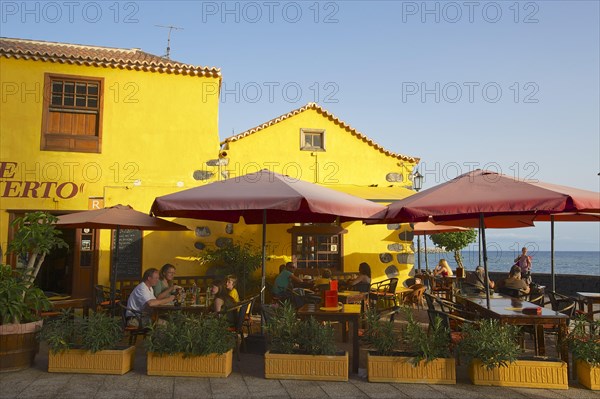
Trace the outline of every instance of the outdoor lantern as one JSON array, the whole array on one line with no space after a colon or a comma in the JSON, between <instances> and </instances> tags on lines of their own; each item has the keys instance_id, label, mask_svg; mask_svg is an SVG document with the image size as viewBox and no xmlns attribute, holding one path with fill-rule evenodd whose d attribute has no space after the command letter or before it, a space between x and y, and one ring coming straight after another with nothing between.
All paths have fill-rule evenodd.
<instances>
[{"instance_id":1,"label":"outdoor lantern","mask_svg":"<svg viewBox=\"0 0 600 399\"><path fill-rule=\"evenodd\" d=\"M416 192L418 192L421 190L423 183L424 176L419 173L417 169L413 175L412 179L413 183L413 187Z\"/></svg>"}]
</instances>

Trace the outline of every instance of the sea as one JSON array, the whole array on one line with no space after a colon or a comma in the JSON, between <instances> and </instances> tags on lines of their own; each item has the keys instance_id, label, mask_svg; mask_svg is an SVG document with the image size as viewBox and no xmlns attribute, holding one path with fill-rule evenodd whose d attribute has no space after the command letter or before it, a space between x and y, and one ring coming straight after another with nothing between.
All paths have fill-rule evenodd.
<instances>
[{"instance_id":1,"label":"sea","mask_svg":"<svg viewBox=\"0 0 600 399\"><path fill-rule=\"evenodd\" d=\"M555 271L556 274L570 274L600 276L600 252L596 251L555 251L554 257ZM514 259L520 254L512 251L488 251L488 270L496 272L508 272L514 263ZM551 274L551 251L537 251L528 253L532 258L532 274L538 273ZM454 254L449 252L441 253L428 253L427 258L430 270L434 268L441 258L446 259L449 263L452 269L455 270L457 265L454 259ZM467 271L473 271L479 263L479 256L478 251L462 251L463 264ZM421 268L425 270L425 262L424 253L421 253ZM417 256L415 253L415 263L417 263Z\"/></svg>"}]
</instances>

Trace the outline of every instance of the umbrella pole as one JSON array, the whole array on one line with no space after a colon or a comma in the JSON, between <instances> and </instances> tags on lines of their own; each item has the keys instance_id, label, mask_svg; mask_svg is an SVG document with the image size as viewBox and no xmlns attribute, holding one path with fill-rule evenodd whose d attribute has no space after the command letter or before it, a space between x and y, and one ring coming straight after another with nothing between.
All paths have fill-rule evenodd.
<instances>
[{"instance_id":1,"label":"umbrella pole","mask_svg":"<svg viewBox=\"0 0 600 399\"><path fill-rule=\"evenodd\" d=\"M481 265L482 263L482 253L481 236L481 228L478 228L479 239L478 242L478 254L479 260L478 265Z\"/></svg>"},{"instance_id":2,"label":"umbrella pole","mask_svg":"<svg viewBox=\"0 0 600 399\"><path fill-rule=\"evenodd\" d=\"M427 235L424 235L424 255L425 259L426 271L429 271L428 262L427 242Z\"/></svg>"},{"instance_id":3,"label":"umbrella pole","mask_svg":"<svg viewBox=\"0 0 600 399\"><path fill-rule=\"evenodd\" d=\"M554 247L554 215L551 215L551 268L551 281L552 291L554 292L556 291L555 286L555 261L554 254L555 256Z\"/></svg>"},{"instance_id":4,"label":"umbrella pole","mask_svg":"<svg viewBox=\"0 0 600 399\"><path fill-rule=\"evenodd\" d=\"M265 302L265 292L266 280L265 276L266 270L266 235L267 215L267 211L265 208L263 211L262 242L262 259L261 282L260 298L261 304L261 314L260 316L261 320L260 324L261 330L261 335L263 335L264 324L264 320L262 316L262 309Z\"/></svg>"},{"instance_id":5,"label":"umbrella pole","mask_svg":"<svg viewBox=\"0 0 600 399\"><path fill-rule=\"evenodd\" d=\"M111 262L112 266L111 285L111 290L110 295L112 314L114 317L116 308L116 285L117 263L119 259L119 246L120 226L117 226L116 230L115 249L115 254Z\"/></svg>"},{"instance_id":6,"label":"umbrella pole","mask_svg":"<svg viewBox=\"0 0 600 399\"><path fill-rule=\"evenodd\" d=\"M418 272L421 273L421 261L420 240L420 236L417 236L417 249L418 267Z\"/></svg>"},{"instance_id":7,"label":"umbrella pole","mask_svg":"<svg viewBox=\"0 0 600 399\"><path fill-rule=\"evenodd\" d=\"M485 280L484 285L485 283L486 301L487 307L489 310L491 306L490 303L489 278L488 271L486 243L484 217L482 212L479 216L480 220L479 222L480 226L480 230L482 238L483 260L485 275Z\"/></svg>"}]
</instances>

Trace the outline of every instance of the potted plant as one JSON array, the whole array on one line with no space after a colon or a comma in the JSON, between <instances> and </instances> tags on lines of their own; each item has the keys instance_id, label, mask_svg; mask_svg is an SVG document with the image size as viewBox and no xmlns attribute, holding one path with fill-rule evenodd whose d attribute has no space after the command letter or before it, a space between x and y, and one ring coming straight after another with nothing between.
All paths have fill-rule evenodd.
<instances>
[{"instance_id":1,"label":"potted plant","mask_svg":"<svg viewBox=\"0 0 600 399\"><path fill-rule=\"evenodd\" d=\"M469 376L474 385L488 385L539 388L568 389L568 376L566 363L557 359L539 358L518 358L521 352L518 342L519 328L513 325L501 324L498 320L482 319L477 326L467 325L463 327L464 336L459 345L461 353L471 359L469 367Z\"/></svg>"},{"instance_id":2,"label":"potted plant","mask_svg":"<svg viewBox=\"0 0 600 399\"><path fill-rule=\"evenodd\" d=\"M408 322L406 327L403 331L403 337L394 328L394 323L380 320L379 314L372 310L368 311L366 319L367 325L365 340L372 346L373 350L368 352L367 359L368 378L370 382L396 382L419 383L456 384L455 362L450 353L450 333L442 324L441 319L437 318L428 333L414 319L411 309L405 308L404 312ZM402 341L405 345L405 351L398 350Z\"/></svg>"},{"instance_id":3,"label":"potted plant","mask_svg":"<svg viewBox=\"0 0 600 399\"><path fill-rule=\"evenodd\" d=\"M91 313L87 318L73 317L72 311L63 311L58 317L45 323L40 333L40 339L47 342L49 349L49 357L48 372L57 372L107 374L125 374L133 368L135 353L135 346L118 345L122 341L123 333L119 321L103 313Z\"/></svg>"},{"instance_id":4,"label":"potted plant","mask_svg":"<svg viewBox=\"0 0 600 399\"><path fill-rule=\"evenodd\" d=\"M158 322L153 325L146 341L148 354L147 361L147 375L182 376L226 377L232 372L232 354L236 338L235 333L229 331L227 319L213 315L200 315L175 312L170 314L165 322Z\"/></svg>"},{"instance_id":5,"label":"potted plant","mask_svg":"<svg viewBox=\"0 0 600 399\"><path fill-rule=\"evenodd\" d=\"M311 318L301 321L297 319L295 311L290 304L286 303L285 305L276 309L275 313L266 326L269 349L265 354L265 379L292 379L334 381L348 381L348 352L338 352L336 349L333 329L329 323L322 324Z\"/></svg>"},{"instance_id":6,"label":"potted plant","mask_svg":"<svg viewBox=\"0 0 600 399\"><path fill-rule=\"evenodd\" d=\"M568 343L575 360L575 366L579 382L586 387L593 390L600 390L600 320L596 320L591 322L586 319L585 315L580 315L575 319L573 329L569 335L568 339Z\"/></svg>"},{"instance_id":7,"label":"potted plant","mask_svg":"<svg viewBox=\"0 0 600 399\"><path fill-rule=\"evenodd\" d=\"M35 287L33 283L47 254L54 248L68 246L60 236L61 232L55 229L54 224L57 218L45 212L33 212L15 220L10 224L16 230L13 239L9 244L8 250L26 262L25 267L15 270L7 265L0 265L0 371L18 370L30 367L38 350L38 344L34 336L42 326L40 312L51 308L50 304L40 289Z\"/></svg>"}]
</instances>

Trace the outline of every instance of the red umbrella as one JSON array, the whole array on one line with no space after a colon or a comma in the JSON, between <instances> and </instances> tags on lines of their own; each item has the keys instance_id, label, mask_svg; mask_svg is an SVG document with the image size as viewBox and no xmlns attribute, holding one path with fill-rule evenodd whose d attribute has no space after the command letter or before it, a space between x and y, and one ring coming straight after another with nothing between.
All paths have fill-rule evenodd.
<instances>
[{"instance_id":1,"label":"red umbrella","mask_svg":"<svg viewBox=\"0 0 600 399\"><path fill-rule=\"evenodd\" d=\"M487 275L487 255L485 243L485 234L486 220L491 217L500 218L506 225L515 222L526 223L539 217L544 219L554 215L558 218L564 217L565 219L579 217L581 221L591 217L587 214L600 214L600 195L595 192L546 183L521 181L498 173L481 170L476 170L457 177L447 182L420 192L410 197L390 204L385 217L380 223L416 222L428 220L432 216L434 222L467 225L478 220L482 232L485 270Z\"/></svg>"},{"instance_id":2,"label":"red umbrella","mask_svg":"<svg viewBox=\"0 0 600 399\"><path fill-rule=\"evenodd\" d=\"M120 228L129 229L163 231L170 231L187 230L189 229L185 226L148 215L144 213L134 210L130 205L118 205L96 210L90 210L59 216L56 225L62 228L83 228L106 229L116 229L116 242L119 243ZM113 265L111 275L111 301L114 306L114 302L119 255L119 245L116 246L115 262L111 262Z\"/></svg>"},{"instance_id":3,"label":"red umbrella","mask_svg":"<svg viewBox=\"0 0 600 399\"><path fill-rule=\"evenodd\" d=\"M333 222L338 218L342 221L360 220L370 218L381 218L385 213L385 207L370 201L267 170L261 171L205 185L156 198L151 209L151 215L180 217L237 223L242 216L247 224L263 224L262 247L263 252L261 300L264 304L265 269L266 255L266 223L298 223L302 222L325 223Z\"/></svg>"},{"instance_id":4,"label":"red umbrella","mask_svg":"<svg viewBox=\"0 0 600 399\"><path fill-rule=\"evenodd\" d=\"M448 225L439 225L428 221L426 222L419 222L414 224L413 229L413 233L418 236L425 235L430 235L448 232L453 232L466 231L471 229L463 227ZM421 270L420 243L420 237L417 237L417 243L418 265L419 273ZM424 241L425 253L425 258L426 270L428 270L427 253L427 246L426 242L427 238L425 237Z\"/></svg>"}]
</instances>

